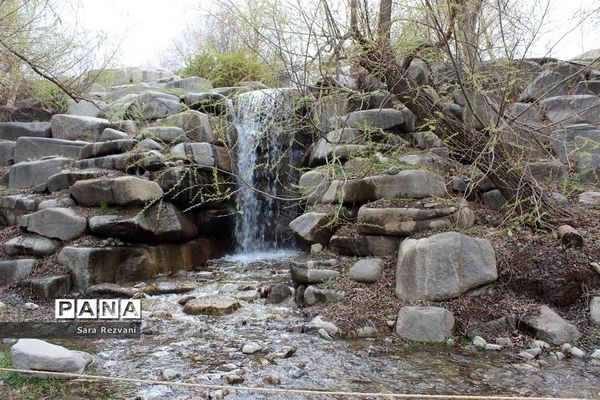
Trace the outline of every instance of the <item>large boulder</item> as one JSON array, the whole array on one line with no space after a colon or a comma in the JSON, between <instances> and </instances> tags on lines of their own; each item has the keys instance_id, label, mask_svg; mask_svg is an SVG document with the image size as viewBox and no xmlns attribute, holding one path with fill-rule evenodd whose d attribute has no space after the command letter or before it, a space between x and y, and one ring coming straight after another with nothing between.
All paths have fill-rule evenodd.
<instances>
[{"instance_id":1,"label":"large boulder","mask_svg":"<svg viewBox=\"0 0 600 400\"><path fill-rule=\"evenodd\" d=\"M40 256L45 256L53 253L61 243L59 241L47 238L43 236L29 234L25 234L9 240L4 243L4 251L9 255Z\"/></svg>"},{"instance_id":2,"label":"large boulder","mask_svg":"<svg viewBox=\"0 0 600 400\"><path fill-rule=\"evenodd\" d=\"M425 209L421 208L378 208L366 206L362 206L359 210L357 220L357 226L360 233L372 235L403 236L408 236L414 233L435 229L447 229L452 227L457 210L455 207Z\"/></svg>"},{"instance_id":3,"label":"large boulder","mask_svg":"<svg viewBox=\"0 0 600 400\"><path fill-rule=\"evenodd\" d=\"M158 183L131 176L125 176L116 178L102 178L79 181L71 186L70 193L78 204L86 206L117 205L138 205L161 198L164 194Z\"/></svg>"},{"instance_id":4,"label":"large boulder","mask_svg":"<svg viewBox=\"0 0 600 400\"><path fill-rule=\"evenodd\" d=\"M521 101L534 101L557 96L566 95L574 84L575 84L577 79L576 77L568 78L561 73L550 70L544 71L532 80L519 97Z\"/></svg>"},{"instance_id":5,"label":"large boulder","mask_svg":"<svg viewBox=\"0 0 600 400\"><path fill-rule=\"evenodd\" d=\"M94 234L105 237L114 237L133 242L176 242L189 240L197 236L197 228L191 220L170 203L162 203L162 202L142 211L133 217L117 215L105 215L90 217L89 224L90 229Z\"/></svg>"},{"instance_id":6,"label":"large boulder","mask_svg":"<svg viewBox=\"0 0 600 400\"><path fill-rule=\"evenodd\" d=\"M521 319L521 323L526 325L529 329L534 331L537 338L556 345L560 345L564 343L577 341L582 336L577 327L565 320L547 306L543 305L529 315Z\"/></svg>"},{"instance_id":7,"label":"large boulder","mask_svg":"<svg viewBox=\"0 0 600 400\"><path fill-rule=\"evenodd\" d=\"M16 259L12 260L8 260L0 261L0 285L10 284L21 281L23 279L31 273L36 262L36 259Z\"/></svg>"},{"instance_id":8,"label":"large boulder","mask_svg":"<svg viewBox=\"0 0 600 400\"><path fill-rule=\"evenodd\" d=\"M401 132L411 132L415 130L415 125L416 119L413 113L405 107L401 110L391 109L384 109L356 111L340 117L333 117L330 121L330 126L337 128L355 128L367 130L373 129L392 130L397 130Z\"/></svg>"},{"instance_id":9,"label":"large boulder","mask_svg":"<svg viewBox=\"0 0 600 400\"><path fill-rule=\"evenodd\" d=\"M578 172L584 182L596 183L600 182L600 130L592 126L585 124L579 124L566 127L553 132L551 138L551 145L554 153L563 160L568 160L576 163ZM598 110L600 113L600 106Z\"/></svg>"},{"instance_id":10,"label":"large boulder","mask_svg":"<svg viewBox=\"0 0 600 400\"><path fill-rule=\"evenodd\" d=\"M19 339L11 348L12 367L17 369L47 371L56 372L75 373L80 374L84 372L86 367L92 362L92 357L88 354L83 352L75 351L37 339Z\"/></svg>"},{"instance_id":11,"label":"large boulder","mask_svg":"<svg viewBox=\"0 0 600 400\"><path fill-rule=\"evenodd\" d=\"M16 225L20 216L36 211L37 204L35 196L31 195L11 195L0 198L0 225L7 226Z\"/></svg>"},{"instance_id":12,"label":"large boulder","mask_svg":"<svg viewBox=\"0 0 600 400\"><path fill-rule=\"evenodd\" d=\"M496 280L497 276L495 253L489 241L484 239L474 238L455 232L447 232L421 239L406 239L401 244L399 250L396 273L396 295L401 299L406 301L429 300L445 300L457 297L469 290Z\"/></svg>"},{"instance_id":13,"label":"large boulder","mask_svg":"<svg viewBox=\"0 0 600 400\"><path fill-rule=\"evenodd\" d=\"M584 123L593 124L600 124L600 97L591 95L566 95L552 97L541 101L541 105L545 111L545 114L549 122L568 125Z\"/></svg>"},{"instance_id":14,"label":"large boulder","mask_svg":"<svg viewBox=\"0 0 600 400\"><path fill-rule=\"evenodd\" d=\"M61 114L57 114L52 117L52 137L57 139L74 140L78 140L90 142L94 142L99 141L104 129L111 127L112 123L108 120L99 118Z\"/></svg>"},{"instance_id":15,"label":"large boulder","mask_svg":"<svg viewBox=\"0 0 600 400\"><path fill-rule=\"evenodd\" d=\"M396 334L405 339L418 342L443 342L452 335L455 323L455 319L451 312L444 308L436 307L414 307L408 306L400 309L397 319L396 326Z\"/></svg>"},{"instance_id":16,"label":"large boulder","mask_svg":"<svg viewBox=\"0 0 600 400\"><path fill-rule=\"evenodd\" d=\"M170 116L164 119L164 122L172 126L178 127L184 130L185 134L190 141L195 142L202 142L215 143L215 136L208 115L198 111L192 110L186 110L186 111Z\"/></svg>"},{"instance_id":17,"label":"large boulder","mask_svg":"<svg viewBox=\"0 0 600 400\"><path fill-rule=\"evenodd\" d=\"M34 187L46 183L49 177L62 171L64 168L71 160L66 158L59 157L57 158L45 159L33 161L26 161L15 164L9 168L9 188L23 188Z\"/></svg>"},{"instance_id":18,"label":"large boulder","mask_svg":"<svg viewBox=\"0 0 600 400\"><path fill-rule=\"evenodd\" d=\"M87 219L78 214L72 209L55 207L41 210L31 214L22 216L19 221L19 226L29 232L36 233L52 239L67 240L72 240L84 234L87 228Z\"/></svg>"},{"instance_id":19,"label":"large boulder","mask_svg":"<svg viewBox=\"0 0 600 400\"><path fill-rule=\"evenodd\" d=\"M15 162L34 160L50 156L59 156L69 158L78 159L81 148L89 144L88 142L72 140L66 140L51 138L35 138L23 137L16 140L15 157Z\"/></svg>"},{"instance_id":20,"label":"large boulder","mask_svg":"<svg viewBox=\"0 0 600 400\"><path fill-rule=\"evenodd\" d=\"M152 120L163 118L170 115L176 114L182 111L182 105L178 97L176 96L164 93L151 91L136 96L124 105L125 115L133 119Z\"/></svg>"},{"instance_id":21,"label":"large boulder","mask_svg":"<svg viewBox=\"0 0 600 400\"><path fill-rule=\"evenodd\" d=\"M317 243L324 245L328 243L335 230L336 226L331 223L331 217L329 214L323 213L310 212L302 215L290 222L289 227L296 237L304 243L309 245Z\"/></svg>"},{"instance_id":22,"label":"large boulder","mask_svg":"<svg viewBox=\"0 0 600 400\"><path fill-rule=\"evenodd\" d=\"M102 283L119 283L139 281L150 279L160 273L169 273L181 270L190 270L203 266L208 259L217 258L223 254L222 246L217 242L210 239L199 238L194 240L178 244L145 245L93 248L95 247L64 247L58 255L58 261L69 268L74 278L74 284L76 288L83 292L90 286Z\"/></svg>"},{"instance_id":23,"label":"large boulder","mask_svg":"<svg viewBox=\"0 0 600 400\"><path fill-rule=\"evenodd\" d=\"M174 80L165 84L165 88L183 89L190 92L204 92L213 89L211 82L207 79L195 76L186 78Z\"/></svg>"},{"instance_id":24,"label":"large boulder","mask_svg":"<svg viewBox=\"0 0 600 400\"><path fill-rule=\"evenodd\" d=\"M15 141L21 137L40 137L47 138L51 137L51 126L50 122L0 122L0 140L8 140Z\"/></svg>"}]
</instances>

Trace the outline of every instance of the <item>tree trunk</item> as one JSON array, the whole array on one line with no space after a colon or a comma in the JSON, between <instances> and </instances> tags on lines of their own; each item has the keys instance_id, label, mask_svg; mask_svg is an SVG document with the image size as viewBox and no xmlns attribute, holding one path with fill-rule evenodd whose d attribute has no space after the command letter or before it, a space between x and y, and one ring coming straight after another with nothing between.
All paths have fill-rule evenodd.
<instances>
[{"instance_id":1,"label":"tree trunk","mask_svg":"<svg viewBox=\"0 0 600 400\"><path fill-rule=\"evenodd\" d=\"M391 36L391 22L392 4L392 0L381 0L380 3L379 17L378 32L378 36L381 43L389 43Z\"/></svg>"}]
</instances>

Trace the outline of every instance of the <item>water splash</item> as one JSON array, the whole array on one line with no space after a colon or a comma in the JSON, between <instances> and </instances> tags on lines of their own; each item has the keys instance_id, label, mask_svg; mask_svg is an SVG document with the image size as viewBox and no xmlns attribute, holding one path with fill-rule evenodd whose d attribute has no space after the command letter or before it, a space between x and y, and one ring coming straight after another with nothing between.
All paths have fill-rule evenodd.
<instances>
[{"instance_id":1,"label":"water splash","mask_svg":"<svg viewBox=\"0 0 600 400\"><path fill-rule=\"evenodd\" d=\"M280 198L291 196L290 187L292 182L290 168L294 136L294 89L268 89L253 91L241 94L235 98L232 116L237 133L235 153L236 169L240 190L236 197L236 204L239 214L236 229L236 253L242 255L244 259L257 259L254 255L269 258L282 251L290 248L290 239L287 225L290 221L289 210L294 205Z\"/></svg>"}]
</instances>

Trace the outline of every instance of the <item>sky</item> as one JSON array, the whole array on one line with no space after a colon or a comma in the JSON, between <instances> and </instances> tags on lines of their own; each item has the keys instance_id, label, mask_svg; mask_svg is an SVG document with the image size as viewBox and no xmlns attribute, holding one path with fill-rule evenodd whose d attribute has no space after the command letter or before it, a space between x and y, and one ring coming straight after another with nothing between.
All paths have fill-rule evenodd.
<instances>
[{"instance_id":1,"label":"sky","mask_svg":"<svg viewBox=\"0 0 600 400\"><path fill-rule=\"evenodd\" d=\"M162 55L169 46L180 34L186 25L201 16L200 8L208 6L211 0L82 0L76 16L78 24L92 30L99 31L106 35L112 42L120 44L117 64L124 66L140 66L149 65L158 66ZM547 21L543 28L544 36L534 44L532 56L543 56L547 54L549 43L554 43L560 39L559 44L552 49L551 56L563 59L569 59L585 51L600 48L600 28L593 26L592 21L588 21L569 33L578 10L582 7L589 7L600 0L551 0L551 7Z\"/></svg>"}]
</instances>

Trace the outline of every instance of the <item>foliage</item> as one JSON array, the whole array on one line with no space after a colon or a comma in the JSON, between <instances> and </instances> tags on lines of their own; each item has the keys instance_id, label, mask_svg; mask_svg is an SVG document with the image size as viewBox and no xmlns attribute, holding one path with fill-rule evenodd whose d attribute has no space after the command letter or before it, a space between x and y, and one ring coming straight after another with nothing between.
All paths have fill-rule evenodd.
<instances>
[{"instance_id":1,"label":"foliage","mask_svg":"<svg viewBox=\"0 0 600 400\"><path fill-rule=\"evenodd\" d=\"M204 51L187 60L185 68L183 72L184 76L199 76L210 80L215 87L220 87L235 86L245 81L258 81L268 85L275 85L277 80L273 69L256 55L248 51L241 51L218 53L211 51Z\"/></svg>"}]
</instances>

